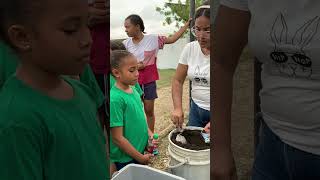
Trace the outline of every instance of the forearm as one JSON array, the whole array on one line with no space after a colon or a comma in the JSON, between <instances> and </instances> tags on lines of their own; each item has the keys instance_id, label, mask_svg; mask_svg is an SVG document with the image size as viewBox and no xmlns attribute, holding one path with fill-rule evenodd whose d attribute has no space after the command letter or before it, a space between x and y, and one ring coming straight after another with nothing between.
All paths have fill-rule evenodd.
<instances>
[{"instance_id":1,"label":"forearm","mask_svg":"<svg viewBox=\"0 0 320 180\"><path fill-rule=\"evenodd\" d=\"M215 142L214 140L215 145L220 145L224 147L231 148L231 114L232 100L233 78L233 74L223 69L223 67L218 63L213 63L213 95L214 105L213 118L215 123L213 128L214 136Z\"/></svg>"},{"instance_id":2,"label":"forearm","mask_svg":"<svg viewBox=\"0 0 320 180\"><path fill-rule=\"evenodd\" d=\"M123 151L127 154L134 159L138 161L140 161L140 160L143 155L134 148L131 144L125 137L121 136L122 137L114 138L113 137L113 142Z\"/></svg>"},{"instance_id":3,"label":"forearm","mask_svg":"<svg viewBox=\"0 0 320 180\"><path fill-rule=\"evenodd\" d=\"M188 28L189 25L185 24L187 25L182 26L178 31L171 36L167 38L166 44L170 44L176 42L183 34Z\"/></svg>"},{"instance_id":4,"label":"forearm","mask_svg":"<svg viewBox=\"0 0 320 180\"><path fill-rule=\"evenodd\" d=\"M181 109L182 111L182 99L183 87L182 89L183 85L183 82L181 82L175 79L173 79L172 86L172 97L174 109Z\"/></svg>"},{"instance_id":5,"label":"forearm","mask_svg":"<svg viewBox=\"0 0 320 180\"><path fill-rule=\"evenodd\" d=\"M236 10L222 6L221 5L217 16L213 38L213 45L211 46L214 50L212 58L213 58L212 70L211 72L213 92L214 109L213 114L213 118L215 122L213 133L215 146L220 147L231 148L231 110L232 104L233 82L233 76L240 56L243 49L247 42L248 27L250 20L250 14L247 12ZM237 20L234 24L229 22L233 19L237 16Z\"/></svg>"}]
</instances>

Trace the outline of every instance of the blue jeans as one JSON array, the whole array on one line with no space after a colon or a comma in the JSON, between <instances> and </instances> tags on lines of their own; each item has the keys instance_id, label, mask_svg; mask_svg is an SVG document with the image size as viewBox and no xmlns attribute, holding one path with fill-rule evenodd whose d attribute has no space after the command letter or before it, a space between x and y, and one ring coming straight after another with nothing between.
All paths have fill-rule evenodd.
<instances>
[{"instance_id":1,"label":"blue jeans","mask_svg":"<svg viewBox=\"0 0 320 180\"><path fill-rule=\"evenodd\" d=\"M210 120L210 111L200 108L199 106L195 104L192 98L190 103L191 103L189 115L189 120L187 124L187 126L205 127L205 126Z\"/></svg>"},{"instance_id":2,"label":"blue jeans","mask_svg":"<svg viewBox=\"0 0 320 180\"><path fill-rule=\"evenodd\" d=\"M273 133L271 129L266 125L262 118L261 123L259 135L259 143L257 147L253 169L252 180L320 180L320 156L299 150L281 141L279 137Z\"/></svg>"},{"instance_id":3,"label":"blue jeans","mask_svg":"<svg viewBox=\"0 0 320 180\"><path fill-rule=\"evenodd\" d=\"M115 164L117 171L121 170L121 169L130 164L141 164L139 162L135 160L131 160L131 161L124 163L115 162L114 164Z\"/></svg>"}]
</instances>

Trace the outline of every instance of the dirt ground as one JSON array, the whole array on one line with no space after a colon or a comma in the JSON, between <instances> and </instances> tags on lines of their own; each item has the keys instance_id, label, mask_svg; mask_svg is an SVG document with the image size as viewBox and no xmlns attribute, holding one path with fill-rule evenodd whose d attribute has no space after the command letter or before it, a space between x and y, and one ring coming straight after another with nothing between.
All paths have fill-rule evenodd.
<instances>
[{"instance_id":1,"label":"dirt ground","mask_svg":"<svg viewBox=\"0 0 320 180\"><path fill-rule=\"evenodd\" d=\"M169 143L167 134L175 127L172 124L170 117L171 113L173 109L173 105L171 95L171 87L164 87L159 89L158 90L158 94L159 98L155 101L155 115L156 119L155 130L156 133L165 133L160 137L159 146L159 155L157 155L151 165L152 167L163 170L166 170L169 162L169 156L167 152L167 148ZM183 108L185 116L186 117L187 117L189 110L189 85L187 82L184 84L183 91Z\"/></svg>"},{"instance_id":2,"label":"dirt ground","mask_svg":"<svg viewBox=\"0 0 320 180\"><path fill-rule=\"evenodd\" d=\"M239 180L245 180L249 179L253 158L253 86L253 61L248 59L246 56L240 60L234 80L234 90L232 116L232 144ZM171 87L165 87L158 89L159 97L155 103L156 128L155 132L161 133L159 132L167 131L160 138L160 144L159 146L160 154L154 158L154 160L151 165L152 167L163 170L166 170L169 158L167 153L168 141L167 133L173 128L170 118L170 114L173 108L171 97ZM188 110L189 104L188 102L189 98L189 83L184 83L183 104L185 115L187 117L189 109Z\"/></svg>"}]
</instances>

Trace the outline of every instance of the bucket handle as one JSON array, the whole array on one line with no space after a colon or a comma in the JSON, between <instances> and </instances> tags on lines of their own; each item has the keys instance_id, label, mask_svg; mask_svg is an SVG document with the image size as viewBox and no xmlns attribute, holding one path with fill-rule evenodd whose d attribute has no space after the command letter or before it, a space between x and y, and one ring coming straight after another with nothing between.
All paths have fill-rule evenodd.
<instances>
[{"instance_id":1,"label":"bucket handle","mask_svg":"<svg viewBox=\"0 0 320 180\"><path fill-rule=\"evenodd\" d=\"M179 167L185 164L189 161L188 158L184 158L186 159L184 161L172 166L170 165L168 165L169 170L170 169L174 169Z\"/></svg>"}]
</instances>

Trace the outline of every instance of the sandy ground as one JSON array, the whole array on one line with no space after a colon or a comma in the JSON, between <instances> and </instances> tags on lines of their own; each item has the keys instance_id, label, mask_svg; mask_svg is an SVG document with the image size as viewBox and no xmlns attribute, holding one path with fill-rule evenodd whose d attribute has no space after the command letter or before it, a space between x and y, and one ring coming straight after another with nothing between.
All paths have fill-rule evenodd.
<instances>
[{"instance_id":1,"label":"sandy ground","mask_svg":"<svg viewBox=\"0 0 320 180\"><path fill-rule=\"evenodd\" d=\"M155 130L156 133L165 133L160 137L159 146L159 150L160 154L154 158L154 160L151 166L158 169L165 170L169 162L169 156L167 152L168 143L169 143L167 134L174 128L171 121L170 116L173 109L173 105L171 95L171 87L164 87L159 89L158 88L158 93L159 97L155 102L155 115L156 119ZM187 81L184 85L183 90L183 106L185 117L187 117L189 110L189 85Z\"/></svg>"}]
</instances>

